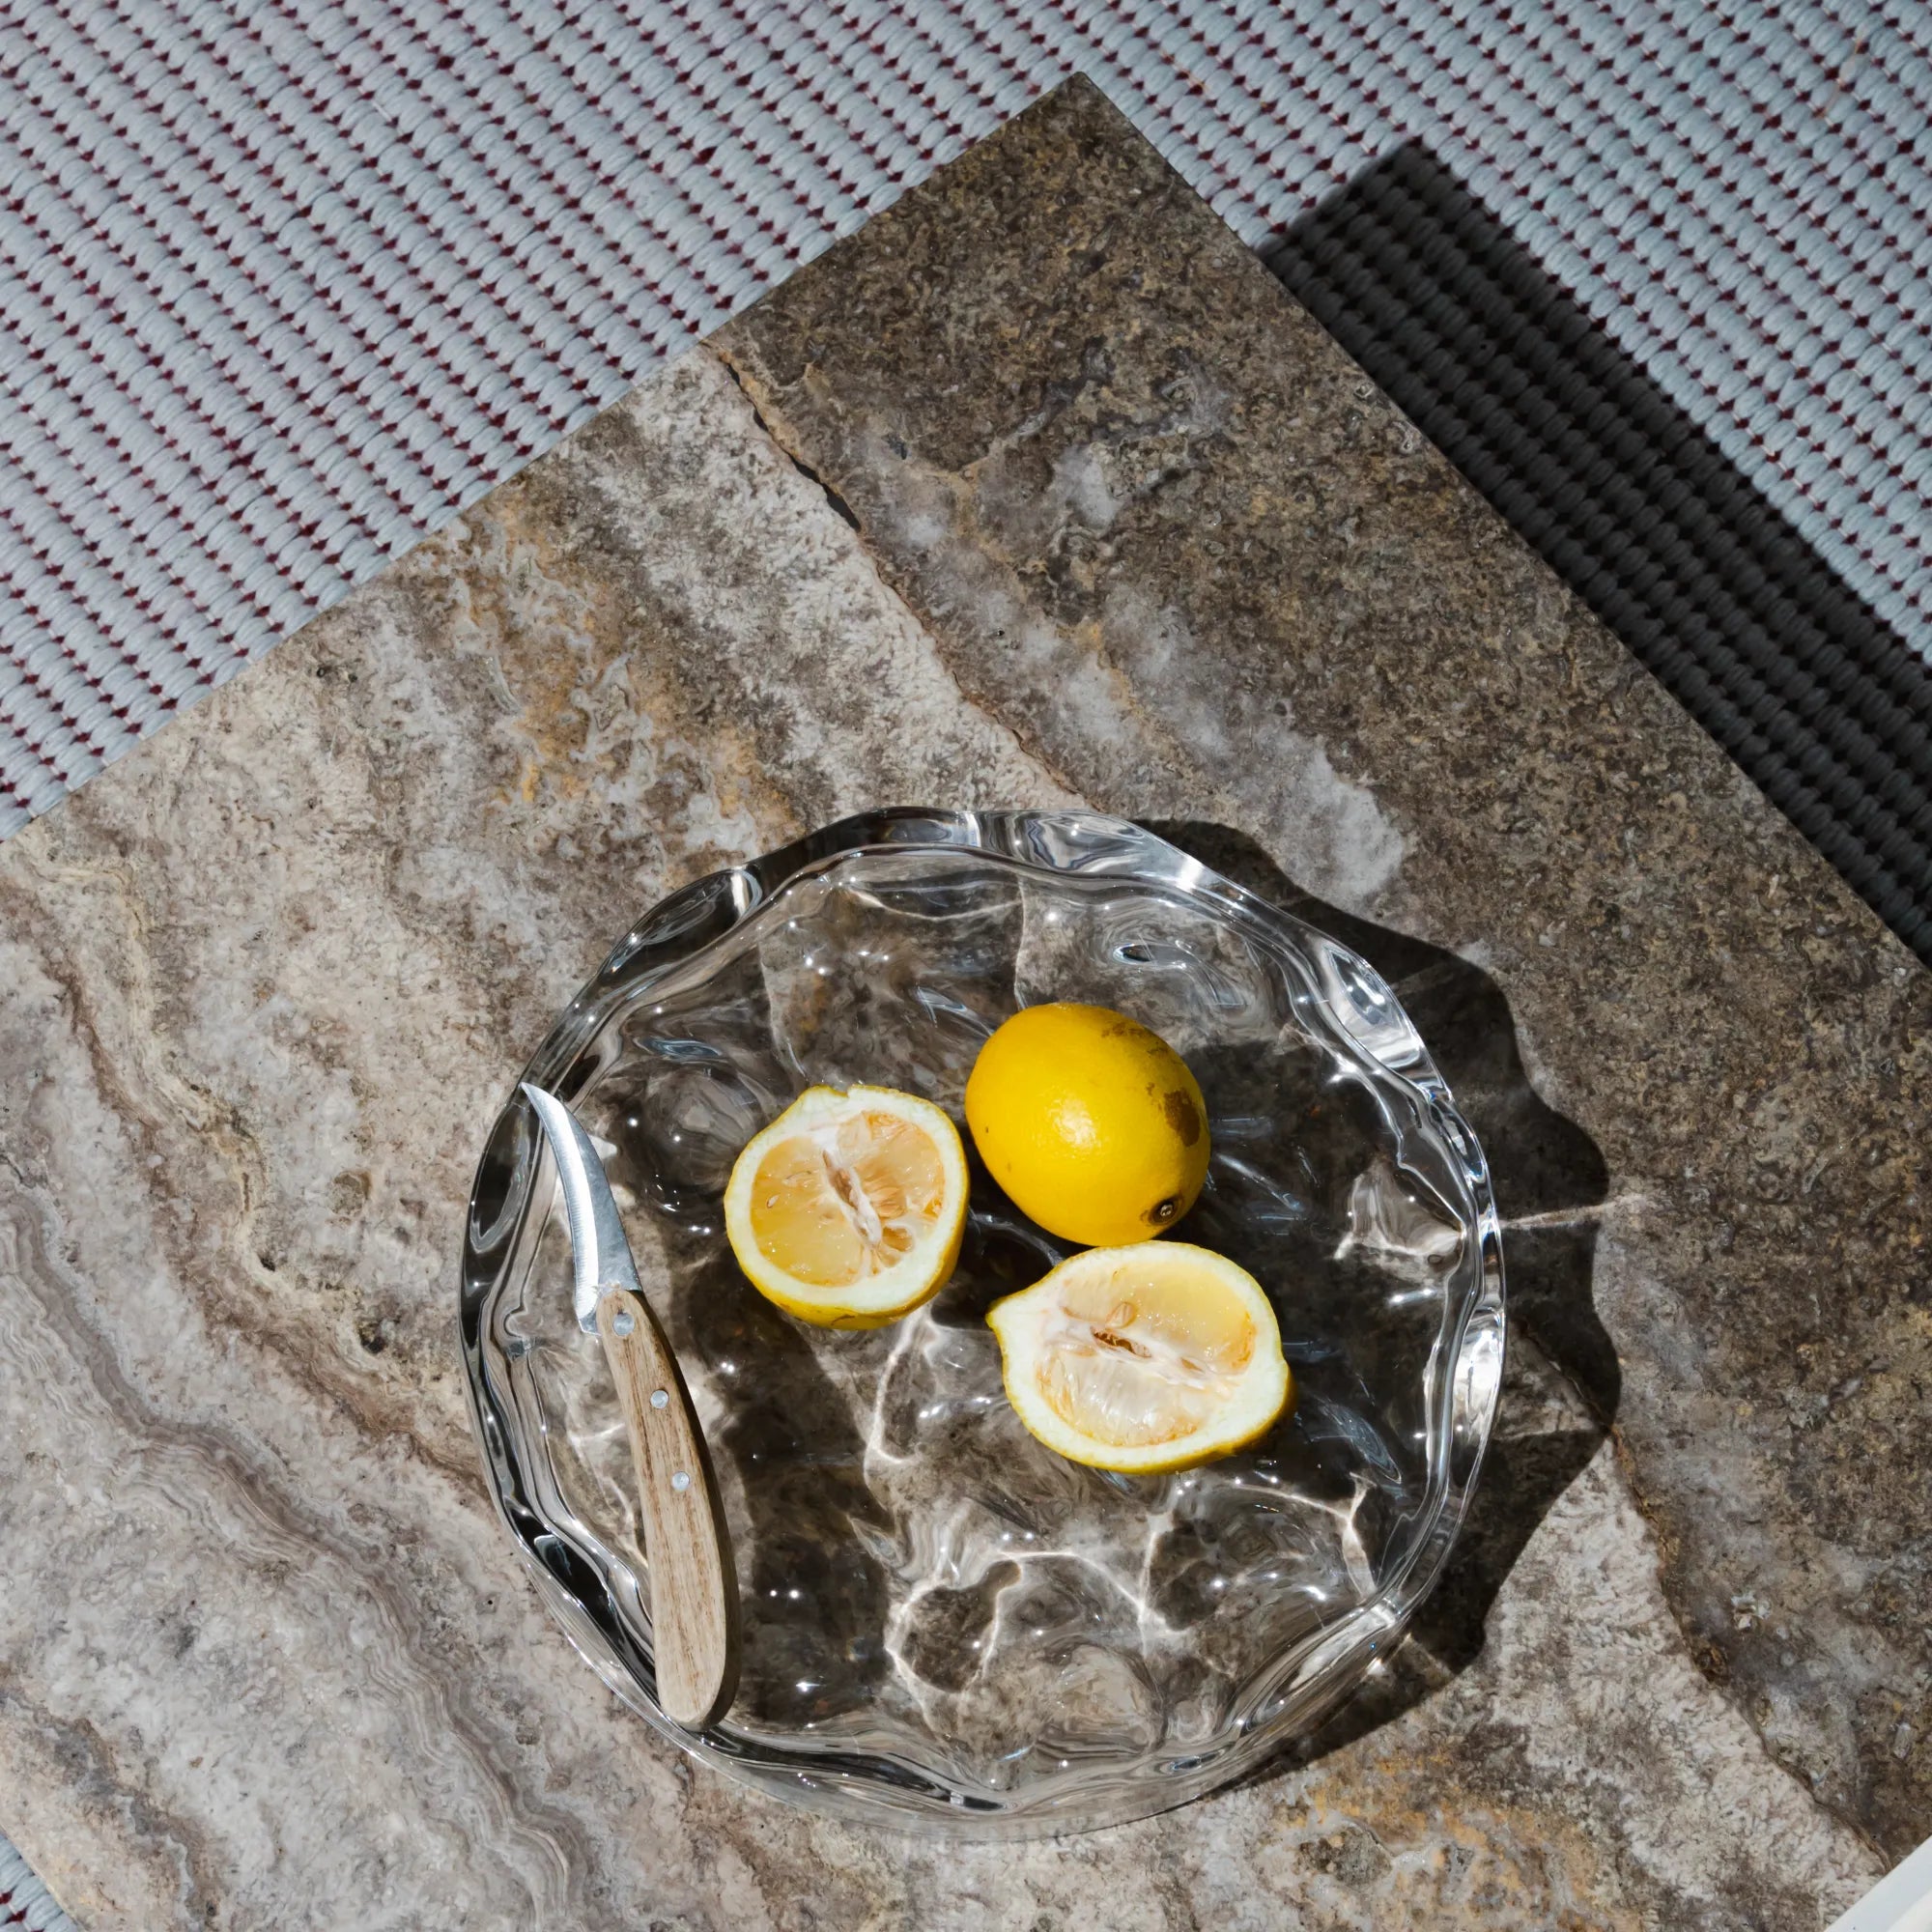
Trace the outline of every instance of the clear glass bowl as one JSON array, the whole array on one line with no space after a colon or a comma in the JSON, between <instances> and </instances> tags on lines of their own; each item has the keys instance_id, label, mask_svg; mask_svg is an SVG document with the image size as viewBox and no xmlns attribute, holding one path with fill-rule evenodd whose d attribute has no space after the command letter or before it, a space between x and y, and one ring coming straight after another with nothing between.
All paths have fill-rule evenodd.
<instances>
[{"instance_id":1,"label":"clear glass bowl","mask_svg":"<svg viewBox=\"0 0 1932 1932\"><path fill-rule=\"evenodd\" d=\"M856 1819L997 1835L1093 1829L1171 1806L1238 1775L1325 1716L1396 1638L1439 1572L1466 1508L1498 1397L1505 1322L1498 1231L1483 1154L1386 984L1354 953L1136 826L1088 814L897 811L856 818L675 894L638 923L561 1016L526 1074L563 1095L601 1141L646 1290L680 1357L718 1468L742 1595L744 1675L726 1718L694 1737L659 1713L627 1440L599 1347L572 1319L567 1233L550 1199L533 1200L536 1122L514 1094L490 1134L469 1209L461 1301L461 1337L488 1479L517 1545L573 1640L619 1695L696 1757L751 1783ZM1239 1260L1272 1296L1299 1394L1292 1414L1254 1449L1185 1474L1129 1479L1068 1464L1030 1438L1007 1406L985 1309L1070 1251L1022 1217L977 1166L960 1267L934 1302L897 1325L860 1335L810 1328L772 1309L738 1274L722 1233L722 1193L737 1150L809 1084L887 1083L960 1111L965 1079L982 1038L1019 1005L1059 998L1110 1005L1150 1024L1186 1056L1208 1096L1214 1156L1206 1192L1179 1233Z\"/></svg>"}]
</instances>

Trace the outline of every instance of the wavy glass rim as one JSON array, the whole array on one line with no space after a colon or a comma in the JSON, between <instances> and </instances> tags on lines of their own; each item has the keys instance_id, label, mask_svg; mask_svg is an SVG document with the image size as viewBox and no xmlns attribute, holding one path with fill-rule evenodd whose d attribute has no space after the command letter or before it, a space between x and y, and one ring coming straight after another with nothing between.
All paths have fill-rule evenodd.
<instances>
[{"instance_id":1,"label":"wavy glass rim","mask_svg":"<svg viewBox=\"0 0 1932 1932\"><path fill-rule=\"evenodd\" d=\"M493 1331L492 1306L527 1273L548 1207L532 1213L538 1129L513 1083L480 1159L465 1223L458 1325L472 1419L494 1502L545 1602L580 1652L617 1695L676 1746L725 1775L819 1810L876 1825L977 1836L1027 1836L1101 1828L1169 1808L1240 1776L1321 1721L1395 1645L1439 1575L1465 1516L1499 1402L1506 1321L1500 1234L1486 1159L1421 1038L1381 977L1354 952L1134 823L1082 811L966 811L899 808L849 817L749 863L705 875L659 903L630 929L563 1011L520 1076L574 1101L600 1069L585 1052L619 1012L684 974L712 945L757 918L789 885L868 849L969 849L1022 871L1117 877L1207 905L1297 971L1296 1017L1346 1062L1409 1088L1468 1185L1479 1264L1459 1303L1447 1307L1426 1374L1431 1437L1419 1531L1402 1562L1372 1597L1290 1649L1245 1689L1241 1714L1220 1745L1156 1764L1156 1776L1122 1781L1110 1766L1084 1766L1013 1794L963 1794L904 1758L834 1747L785 1748L752 1743L721 1725L688 1733L659 1709L648 1639L639 1639L638 1577L572 1512L550 1466L538 1404L523 1343Z\"/></svg>"}]
</instances>

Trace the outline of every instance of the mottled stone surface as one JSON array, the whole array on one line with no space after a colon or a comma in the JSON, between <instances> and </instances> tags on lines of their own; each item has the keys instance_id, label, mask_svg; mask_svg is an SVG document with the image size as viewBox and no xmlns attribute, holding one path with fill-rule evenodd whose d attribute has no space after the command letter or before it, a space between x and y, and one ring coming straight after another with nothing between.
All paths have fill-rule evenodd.
<instances>
[{"instance_id":1,"label":"mottled stone surface","mask_svg":"<svg viewBox=\"0 0 1932 1932\"><path fill-rule=\"evenodd\" d=\"M1671 1601L1697 1657L1823 1800L1901 1855L1932 1830L1932 1462L1923 1432L1932 1387L1932 1189L1922 1132L1932 1095L1932 980L1241 248L1093 95L1074 91L1023 141L991 144L723 332L719 344L781 440L835 489L962 686L1070 785L1126 814L1212 816L1255 838L1310 893L1483 962L1508 998L1542 1096L1594 1139L1609 1170L1594 1297L1623 1368L1617 1433L1666 1551Z\"/></svg>"},{"instance_id":2,"label":"mottled stone surface","mask_svg":"<svg viewBox=\"0 0 1932 1932\"><path fill-rule=\"evenodd\" d=\"M87 1927L1818 1927L1931 1821L1925 1636L1927 1297L1918 1241L1927 979L1091 94L1075 88L1028 116L288 645L0 850L0 1409L12 1468L0 1500L0 1821ZM459 1218L482 1127L549 1018L638 909L696 873L866 804L1082 801L1149 817L1272 889L1317 893L1403 983L1495 1152L1526 1332L1469 1544L1409 1650L1307 1761L1158 1821L1065 1844L966 1849L854 1833L696 1775L612 1701L538 1609L484 1500L459 1386L451 1319Z\"/></svg>"}]
</instances>

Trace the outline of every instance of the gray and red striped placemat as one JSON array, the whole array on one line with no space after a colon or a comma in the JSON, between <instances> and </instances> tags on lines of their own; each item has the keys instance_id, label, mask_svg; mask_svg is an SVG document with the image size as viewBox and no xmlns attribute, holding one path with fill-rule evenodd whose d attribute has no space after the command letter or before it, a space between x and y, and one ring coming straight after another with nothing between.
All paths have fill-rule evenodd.
<instances>
[{"instance_id":1,"label":"gray and red striped placemat","mask_svg":"<svg viewBox=\"0 0 1932 1932\"><path fill-rule=\"evenodd\" d=\"M0 1926L7 1932L76 1932L76 1928L5 1835L0 1835Z\"/></svg>"},{"instance_id":2,"label":"gray and red striped placemat","mask_svg":"<svg viewBox=\"0 0 1932 1932\"><path fill-rule=\"evenodd\" d=\"M1077 67L1092 75L1247 240L1279 250L1317 207L1409 152L1480 205L1585 322L1916 662L1932 651L1932 12L1916 4L1624 7L1605 0L1477 7L1453 0L1193 0L1179 9L1137 0L9 0L0 7L0 833L9 832L900 191Z\"/></svg>"}]
</instances>

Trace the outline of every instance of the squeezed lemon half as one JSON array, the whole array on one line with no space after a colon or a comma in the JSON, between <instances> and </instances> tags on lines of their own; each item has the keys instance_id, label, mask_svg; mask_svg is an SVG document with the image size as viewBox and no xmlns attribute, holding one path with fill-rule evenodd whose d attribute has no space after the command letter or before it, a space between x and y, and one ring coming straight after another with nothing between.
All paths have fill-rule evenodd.
<instances>
[{"instance_id":1,"label":"squeezed lemon half","mask_svg":"<svg viewBox=\"0 0 1932 1932\"><path fill-rule=\"evenodd\" d=\"M1048 1447L1076 1463L1140 1474L1175 1470L1218 1458L1253 1442L1272 1426L1291 1400L1292 1382L1273 1310L1256 1279L1229 1260L1201 1247L1170 1241L1151 1241L1075 1254L1032 1287L996 1302L987 1319L1001 1345L1006 1392L1023 1426Z\"/></svg>"},{"instance_id":2,"label":"squeezed lemon half","mask_svg":"<svg viewBox=\"0 0 1932 1932\"><path fill-rule=\"evenodd\" d=\"M958 1132L943 1110L919 1097L885 1088L856 1085L847 1091L814 1086L746 1146L734 1165L725 1197L725 1234L740 1266L760 1293L794 1316L821 1325L853 1328L880 1326L904 1316L939 1291L958 1261L968 1195L967 1167Z\"/></svg>"}]
</instances>

